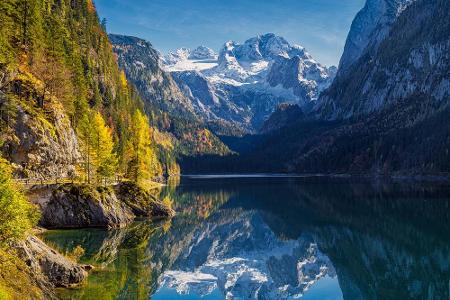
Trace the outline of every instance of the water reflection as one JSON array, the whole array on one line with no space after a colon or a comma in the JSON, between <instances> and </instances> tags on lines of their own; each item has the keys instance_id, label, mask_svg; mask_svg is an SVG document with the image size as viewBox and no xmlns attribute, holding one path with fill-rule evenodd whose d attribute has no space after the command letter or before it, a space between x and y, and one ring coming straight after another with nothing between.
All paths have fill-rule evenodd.
<instances>
[{"instance_id":1,"label":"water reflection","mask_svg":"<svg viewBox=\"0 0 450 300\"><path fill-rule=\"evenodd\" d=\"M81 261L98 266L86 285L77 289L60 291L62 299L234 299L290 299L300 297L304 299L449 299L450 255L449 221L450 217L450 188L443 184L425 184L354 182L342 179L310 178L234 178L222 179L184 178L179 185L168 187L160 191L159 197L172 199L178 215L171 221L156 223L141 221L126 229L109 231L93 230L54 231L46 233L45 238L68 253L80 245L85 251Z\"/></svg>"}]
</instances>

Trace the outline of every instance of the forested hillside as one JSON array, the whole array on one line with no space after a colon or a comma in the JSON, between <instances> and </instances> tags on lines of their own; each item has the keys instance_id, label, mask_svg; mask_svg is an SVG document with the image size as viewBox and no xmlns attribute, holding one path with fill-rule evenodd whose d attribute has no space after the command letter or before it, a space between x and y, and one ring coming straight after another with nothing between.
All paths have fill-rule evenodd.
<instances>
[{"instance_id":1,"label":"forested hillside","mask_svg":"<svg viewBox=\"0 0 450 300\"><path fill-rule=\"evenodd\" d=\"M191 100L182 93L170 74L163 71L160 65L160 55L149 42L138 38L111 34L109 37L113 46L113 50L118 58L119 67L124 70L128 78L135 86L144 103L145 109L151 115L152 123L162 134L172 139L177 154L192 156L204 154L213 154L224 155L230 152L228 148L209 130L197 113Z\"/></svg>"},{"instance_id":2,"label":"forested hillside","mask_svg":"<svg viewBox=\"0 0 450 300\"><path fill-rule=\"evenodd\" d=\"M67 227L88 226L119 226L132 222L135 217L166 216L172 215L170 208L151 196L145 189L150 180L165 174L179 174L179 168L175 161L173 139L150 125L154 120L136 91L119 68L104 26L100 23L92 0L1 0L0 5L0 237L0 299L55 299L55 287L67 287L83 282L91 268L79 264L74 260L60 254L35 237L33 228L38 222L44 227L43 216L53 221L58 220L57 210L46 210L58 201L53 197L58 189L63 205L61 220L67 222ZM32 197L27 198L17 179L38 183L35 188L45 190L46 195L38 195L38 205L34 206ZM113 188L110 183L119 177L124 181ZM75 222L71 217L87 220L88 224ZM116 200L122 192L127 201ZM97 222L99 218L104 220L103 225ZM70 190L76 195L70 199ZM59 182L63 186L49 184ZM63 227L60 222L54 227Z\"/></svg>"},{"instance_id":3,"label":"forested hillside","mask_svg":"<svg viewBox=\"0 0 450 300\"><path fill-rule=\"evenodd\" d=\"M133 87L119 69L105 30L100 23L92 0L59 1L55 0L5 0L0 3L0 110L2 150L5 157L12 162L15 176L36 178L81 177L89 179L111 177L117 173L131 178L160 176L165 171L179 173L171 153L173 147L170 140L160 135L151 127L142 102Z\"/></svg>"}]
</instances>

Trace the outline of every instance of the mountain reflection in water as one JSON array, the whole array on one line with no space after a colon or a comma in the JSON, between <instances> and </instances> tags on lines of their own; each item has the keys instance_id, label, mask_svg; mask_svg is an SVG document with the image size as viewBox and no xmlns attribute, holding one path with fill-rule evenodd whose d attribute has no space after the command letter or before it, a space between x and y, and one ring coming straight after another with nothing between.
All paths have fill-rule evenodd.
<instances>
[{"instance_id":1,"label":"mountain reflection in water","mask_svg":"<svg viewBox=\"0 0 450 300\"><path fill-rule=\"evenodd\" d=\"M450 187L444 184L434 183L421 184L409 183L352 182L348 179L306 178L197 178L182 178L181 183L165 187L158 196L171 199L177 215L173 220L156 222L140 221L127 228L109 231L94 229L46 232L44 238L63 252L70 254L79 246L85 249L80 261L97 266L85 285L75 289L59 291L61 299L291 299L300 297L307 299L449 299L450 259L450 207Z\"/></svg>"}]
</instances>

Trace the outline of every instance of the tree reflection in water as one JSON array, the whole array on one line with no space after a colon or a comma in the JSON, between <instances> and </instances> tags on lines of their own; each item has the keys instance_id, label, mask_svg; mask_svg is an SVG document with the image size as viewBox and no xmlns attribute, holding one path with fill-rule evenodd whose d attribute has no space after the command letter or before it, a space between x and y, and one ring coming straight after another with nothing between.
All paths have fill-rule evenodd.
<instances>
[{"instance_id":1,"label":"tree reflection in water","mask_svg":"<svg viewBox=\"0 0 450 300\"><path fill-rule=\"evenodd\" d=\"M45 239L68 253L80 245L86 250L80 260L97 266L84 286L70 290L61 290L60 294L63 299L148 299L162 287L180 288L176 276L202 272L214 276L211 294L220 298L226 295L253 295L248 289L258 290L260 296L281 298L312 291L314 284L307 286L306 279L316 276L335 276L339 282L337 297L348 299L449 299L448 280L450 276L449 206L450 190L446 185L437 184L351 182L343 179L307 178L272 178L240 179L183 179L179 185L166 187L157 193L159 198L170 197L178 216L169 221L141 221L127 228L108 231L96 229L57 231L50 231L45 234ZM250 280L238 277L234 282L222 277L219 267L231 272L245 266L251 275L259 274L268 280ZM188 293L198 292L191 282L185 282ZM327 267L327 273L321 273L320 267ZM240 258L243 262L236 260L229 264L231 258Z\"/></svg>"}]
</instances>

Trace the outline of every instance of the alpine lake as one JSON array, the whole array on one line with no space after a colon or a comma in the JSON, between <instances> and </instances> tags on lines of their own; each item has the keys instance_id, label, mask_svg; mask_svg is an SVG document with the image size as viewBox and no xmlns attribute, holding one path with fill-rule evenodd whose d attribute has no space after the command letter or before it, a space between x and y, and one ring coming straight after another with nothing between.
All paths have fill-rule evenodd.
<instances>
[{"instance_id":1,"label":"alpine lake","mask_svg":"<svg viewBox=\"0 0 450 300\"><path fill-rule=\"evenodd\" d=\"M157 191L159 198L171 203L177 214L172 220L140 220L125 228L112 230L90 229L46 231L43 235L44 240L67 255L75 256L80 262L95 266L86 283L79 287L57 290L60 299L205 299L302 299L306 300L373 299L450 299L450 184L442 182L393 181L345 178L269 176L189 176L171 179L168 185Z\"/></svg>"}]
</instances>

